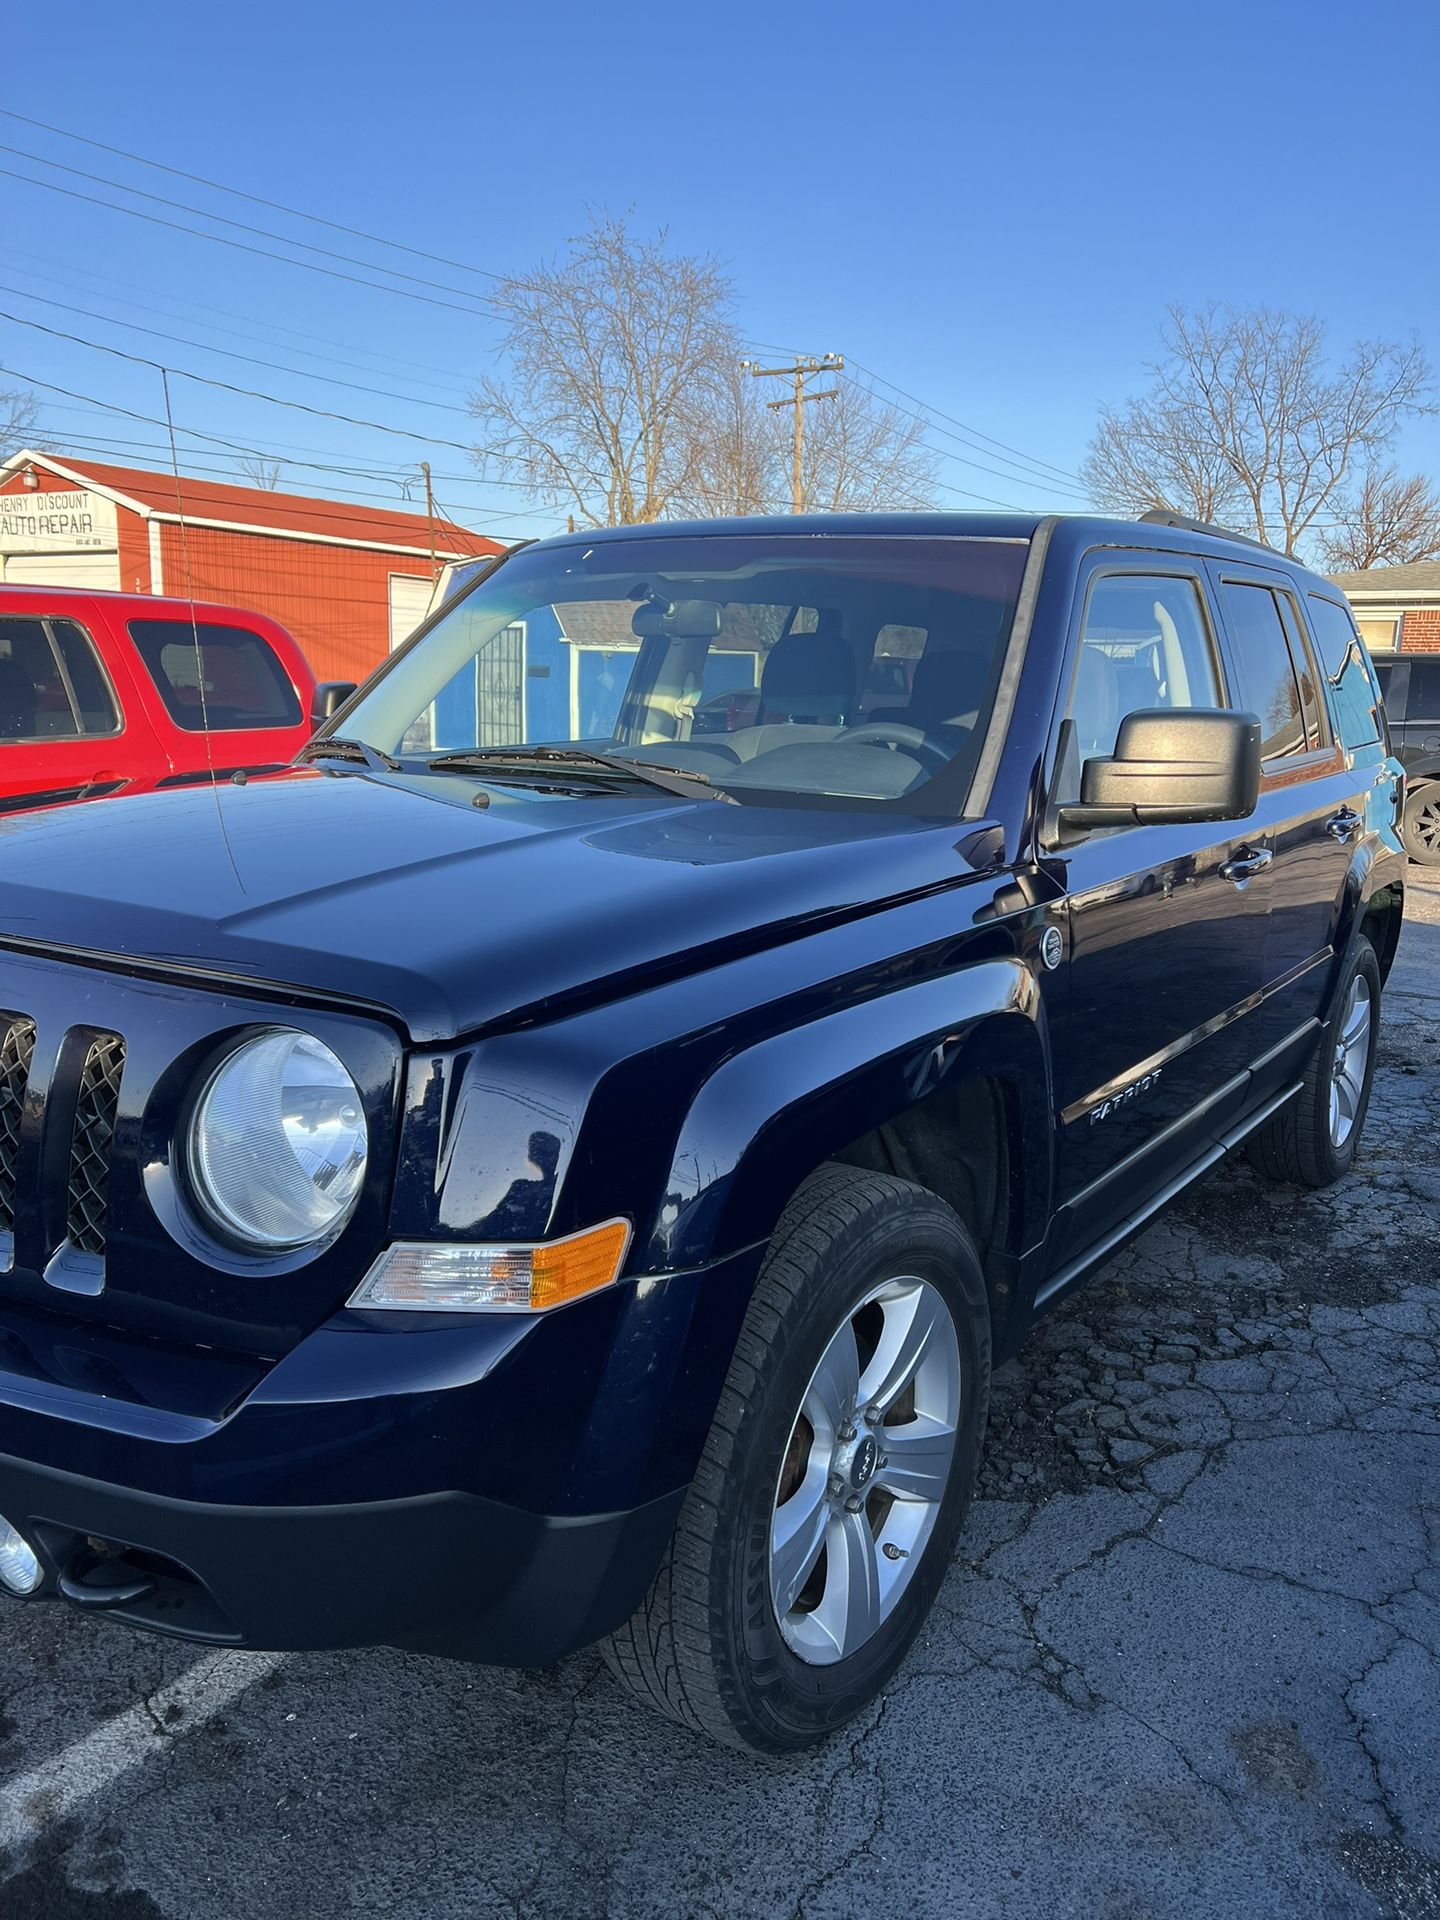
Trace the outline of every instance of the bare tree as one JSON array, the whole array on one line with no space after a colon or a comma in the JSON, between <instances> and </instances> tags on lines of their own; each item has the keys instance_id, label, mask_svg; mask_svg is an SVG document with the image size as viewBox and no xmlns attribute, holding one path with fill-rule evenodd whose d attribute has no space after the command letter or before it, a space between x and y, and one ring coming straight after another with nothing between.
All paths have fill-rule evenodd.
<instances>
[{"instance_id":1,"label":"bare tree","mask_svg":"<svg viewBox=\"0 0 1440 1920\"><path fill-rule=\"evenodd\" d=\"M1321 543L1325 562L1334 571L1360 571L1373 567L1421 561L1440 556L1440 497L1422 475L1403 477L1391 466L1367 473L1360 495L1340 505L1338 521Z\"/></svg>"},{"instance_id":2,"label":"bare tree","mask_svg":"<svg viewBox=\"0 0 1440 1920\"><path fill-rule=\"evenodd\" d=\"M245 456L237 462L239 472L252 486L265 490L274 490L278 488L282 470L282 462L259 454Z\"/></svg>"},{"instance_id":3,"label":"bare tree","mask_svg":"<svg viewBox=\"0 0 1440 1920\"><path fill-rule=\"evenodd\" d=\"M34 429L38 420L39 406L34 396L25 389L0 389L0 460L34 442Z\"/></svg>"},{"instance_id":4,"label":"bare tree","mask_svg":"<svg viewBox=\"0 0 1440 1920\"><path fill-rule=\"evenodd\" d=\"M1102 507L1131 513L1162 504L1204 519L1232 521L1287 555L1316 530L1317 519L1340 500L1356 467L1369 463L1392 441L1403 418L1429 408L1430 372L1419 343L1358 342L1339 366L1327 360L1320 322L1281 311L1214 306L1192 313L1176 306L1163 333L1164 358L1151 366L1151 389L1118 410L1104 409L1083 470L1091 495Z\"/></svg>"},{"instance_id":5,"label":"bare tree","mask_svg":"<svg viewBox=\"0 0 1440 1920\"><path fill-rule=\"evenodd\" d=\"M925 441L924 423L845 375L836 375L831 397L806 407L802 467L805 508L820 511L861 511L892 507L922 507L934 504L938 457ZM694 443L686 481L677 490L675 505L679 510L705 514L748 514L790 510L793 414L788 404L769 405L755 380L737 361L715 385L707 408L692 424Z\"/></svg>"},{"instance_id":6,"label":"bare tree","mask_svg":"<svg viewBox=\"0 0 1440 1920\"><path fill-rule=\"evenodd\" d=\"M895 507L923 507L933 505L939 458L924 440L924 423L851 378L843 375L836 383L833 400L811 410L806 422L803 477L806 508L828 511L856 511ZM789 414L779 410L770 417L778 423L789 421Z\"/></svg>"},{"instance_id":7,"label":"bare tree","mask_svg":"<svg viewBox=\"0 0 1440 1920\"><path fill-rule=\"evenodd\" d=\"M714 257L673 253L666 232L644 239L631 235L623 218L596 213L587 232L571 240L567 257L504 279L490 297L504 324L501 348L507 373L483 381L471 400L489 443L475 455L482 468L522 479L542 498L592 525L654 521L664 515L688 479L697 448L696 422L707 415L723 382L723 371L738 355L732 320L733 287Z\"/></svg>"}]
</instances>

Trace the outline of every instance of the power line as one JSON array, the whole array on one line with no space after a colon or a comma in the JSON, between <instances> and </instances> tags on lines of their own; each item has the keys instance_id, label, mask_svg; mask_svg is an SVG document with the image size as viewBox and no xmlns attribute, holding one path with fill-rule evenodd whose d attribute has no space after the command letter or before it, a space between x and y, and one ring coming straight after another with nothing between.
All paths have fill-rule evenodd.
<instances>
[{"instance_id":1,"label":"power line","mask_svg":"<svg viewBox=\"0 0 1440 1920\"><path fill-rule=\"evenodd\" d=\"M478 294L350 255L226 216L215 211L183 202L16 147L0 141L0 151L96 185L102 185L165 207L224 225L246 233L374 272L473 300L480 306L486 305Z\"/></svg>"},{"instance_id":2,"label":"power line","mask_svg":"<svg viewBox=\"0 0 1440 1920\"><path fill-rule=\"evenodd\" d=\"M359 238L490 280L498 280L504 277L489 270L434 254L401 242L378 236L313 213L293 208L266 198L148 158L21 114L12 109L0 107L0 114L64 138L240 199Z\"/></svg>"},{"instance_id":3,"label":"power line","mask_svg":"<svg viewBox=\"0 0 1440 1920\"><path fill-rule=\"evenodd\" d=\"M107 325L116 325L151 337L282 373L380 397L390 398L411 406L418 405L468 416L469 409L456 403L417 397L299 368L287 367L271 360L196 341L151 327L98 313L93 310L0 284L0 292Z\"/></svg>"},{"instance_id":4,"label":"power line","mask_svg":"<svg viewBox=\"0 0 1440 1920\"><path fill-rule=\"evenodd\" d=\"M213 233L74 189L59 183L36 179L8 168L0 168L0 177L8 178L61 195L127 215L159 226L351 284L463 313L472 319L479 317L479 309L465 306L406 288L391 286L309 261L301 260L222 235Z\"/></svg>"},{"instance_id":5,"label":"power line","mask_svg":"<svg viewBox=\"0 0 1440 1920\"><path fill-rule=\"evenodd\" d=\"M1082 499L1089 499L1082 489L1057 481L1046 473L1025 471L1009 471L982 462L927 441L933 452L967 467L1005 480L1009 483L1044 487L1052 494L1063 494ZM924 427L945 434L947 429L937 426L928 416L917 413L893 401L886 403ZM861 390L878 399L883 397L874 394L874 389L861 386Z\"/></svg>"},{"instance_id":6,"label":"power line","mask_svg":"<svg viewBox=\"0 0 1440 1920\"><path fill-rule=\"evenodd\" d=\"M0 318L25 327L119 359L247 398L257 399L286 408L430 445L443 446L470 455L475 451L470 445L313 406L308 403L284 398L165 364L104 343L97 342L0 309Z\"/></svg>"},{"instance_id":7,"label":"power line","mask_svg":"<svg viewBox=\"0 0 1440 1920\"><path fill-rule=\"evenodd\" d=\"M973 445L975 440L983 441L1013 455L1027 466L1044 469L1062 479L1081 482L1079 474L1028 455L1008 444L985 434L926 402L855 360L852 355L851 364L858 371L918 406L937 419L947 421L965 435L973 436L964 443ZM959 432L950 437L961 438Z\"/></svg>"},{"instance_id":8,"label":"power line","mask_svg":"<svg viewBox=\"0 0 1440 1920\"><path fill-rule=\"evenodd\" d=\"M7 369L30 386L85 403L91 407L162 429L166 424L163 419L61 386L11 366ZM176 432L243 455L258 455L260 449L200 429L177 427ZM507 519L545 517L536 511L477 506L471 509L472 513L493 514L498 524ZM306 470L330 474L361 471L300 459L292 459L287 463ZM364 477L374 477L373 473L366 473Z\"/></svg>"},{"instance_id":9,"label":"power line","mask_svg":"<svg viewBox=\"0 0 1440 1920\"><path fill-rule=\"evenodd\" d=\"M9 270L72 293L79 293L91 298L103 298L112 304L187 324L257 344L373 374L380 370L374 367L270 340L257 333L153 306L51 274L38 273L32 268L18 264L21 258L42 259L46 257L11 249L17 257ZM281 326L276 323L251 319L251 326L291 335L294 339L311 341L340 351L367 355L372 359L387 361L403 370L412 384L433 387L441 391L459 394L465 390L453 384L468 377L456 370L431 368L423 363L415 363L353 343L335 341ZM89 278L136 291L158 291L83 269ZM212 312L227 312L231 318L246 320L252 317L224 309L206 307L204 303L181 299L177 304ZM418 365L426 373L444 373L445 379L424 379L420 372L408 371ZM217 351L203 343L193 343L207 351ZM102 317L114 324L125 324L107 315ZM27 292L25 298L40 298Z\"/></svg>"}]
</instances>

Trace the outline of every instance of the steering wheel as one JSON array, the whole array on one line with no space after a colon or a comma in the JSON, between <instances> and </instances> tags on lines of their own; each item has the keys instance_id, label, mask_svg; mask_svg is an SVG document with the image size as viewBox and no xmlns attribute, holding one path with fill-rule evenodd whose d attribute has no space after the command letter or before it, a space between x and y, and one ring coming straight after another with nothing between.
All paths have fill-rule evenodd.
<instances>
[{"instance_id":1,"label":"steering wheel","mask_svg":"<svg viewBox=\"0 0 1440 1920\"><path fill-rule=\"evenodd\" d=\"M867 743L880 744L917 754L933 773L948 765L954 756L951 748L919 727L893 720L878 720L844 731L837 744Z\"/></svg>"}]
</instances>

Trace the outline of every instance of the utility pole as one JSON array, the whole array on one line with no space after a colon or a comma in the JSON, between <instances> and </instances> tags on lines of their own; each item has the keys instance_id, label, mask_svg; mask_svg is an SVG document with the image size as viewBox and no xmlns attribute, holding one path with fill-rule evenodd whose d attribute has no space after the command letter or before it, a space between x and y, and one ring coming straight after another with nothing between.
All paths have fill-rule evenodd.
<instances>
[{"instance_id":1,"label":"utility pole","mask_svg":"<svg viewBox=\"0 0 1440 1920\"><path fill-rule=\"evenodd\" d=\"M437 577L434 507L430 463L423 461L419 463L424 478L432 581Z\"/></svg>"},{"instance_id":2,"label":"utility pole","mask_svg":"<svg viewBox=\"0 0 1440 1920\"><path fill-rule=\"evenodd\" d=\"M748 360L740 362L755 377L774 377L793 380L793 395L789 398L766 403L772 411L793 406L792 485L792 513L802 513L804 505L803 457L804 441L804 404L834 397L835 389L806 392L806 380L817 374L842 371L844 364L843 357L832 352L821 356L798 356L791 367L761 367Z\"/></svg>"}]
</instances>

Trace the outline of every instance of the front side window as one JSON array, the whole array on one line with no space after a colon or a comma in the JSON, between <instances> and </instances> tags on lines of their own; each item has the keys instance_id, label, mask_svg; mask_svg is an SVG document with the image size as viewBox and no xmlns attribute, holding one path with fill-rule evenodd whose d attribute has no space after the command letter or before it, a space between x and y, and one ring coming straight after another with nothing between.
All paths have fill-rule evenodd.
<instances>
[{"instance_id":1,"label":"front side window","mask_svg":"<svg viewBox=\"0 0 1440 1920\"><path fill-rule=\"evenodd\" d=\"M119 716L111 692L88 635L73 621L21 617L0 619L0 742L41 742L115 733L119 727Z\"/></svg>"},{"instance_id":2,"label":"front side window","mask_svg":"<svg viewBox=\"0 0 1440 1920\"><path fill-rule=\"evenodd\" d=\"M1073 683L1062 730L1055 798L1063 804L1080 800L1084 762L1113 755L1121 721L1132 712L1169 708L1219 708L1225 703L1198 583L1190 579L1158 575L1104 575L1093 584L1086 607Z\"/></svg>"},{"instance_id":3,"label":"front side window","mask_svg":"<svg viewBox=\"0 0 1440 1920\"><path fill-rule=\"evenodd\" d=\"M1221 595L1237 658L1243 704L1260 718L1262 760L1302 753L1307 749L1307 730L1300 685L1276 594L1268 587L1228 581L1221 586Z\"/></svg>"},{"instance_id":4,"label":"front side window","mask_svg":"<svg viewBox=\"0 0 1440 1920\"><path fill-rule=\"evenodd\" d=\"M397 656L347 718L344 733L399 759L405 773L426 774L442 754L576 746L704 777L741 802L830 805L851 800L923 811L918 795L961 794L979 754L1029 548L1024 540L761 535L670 536L639 531L632 537L521 552L481 580L409 652Z\"/></svg>"},{"instance_id":5,"label":"front side window","mask_svg":"<svg viewBox=\"0 0 1440 1920\"><path fill-rule=\"evenodd\" d=\"M1325 597L1313 594L1307 596L1309 623L1320 661L1321 670L1331 690L1331 697L1342 746L1351 749L1381 740L1380 695L1372 664L1344 606Z\"/></svg>"},{"instance_id":6,"label":"front side window","mask_svg":"<svg viewBox=\"0 0 1440 1920\"><path fill-rule=\"evenodd\" d=\"M142 661L175 724L185 731L236 731L293 726L301 720L300 702L274 651L261 636L247 629L213 623L165 619L139 619L129 622L129 632Z\"/></svg>"}]
</instances>

